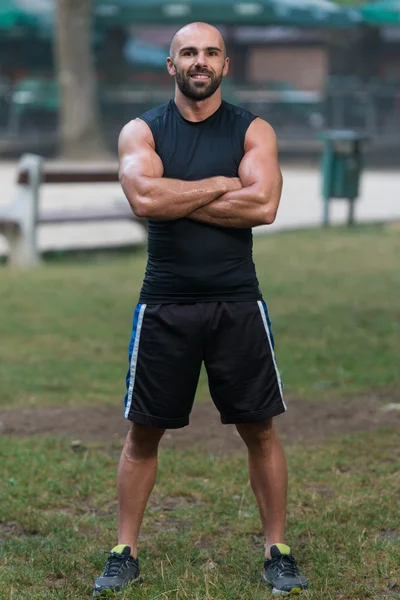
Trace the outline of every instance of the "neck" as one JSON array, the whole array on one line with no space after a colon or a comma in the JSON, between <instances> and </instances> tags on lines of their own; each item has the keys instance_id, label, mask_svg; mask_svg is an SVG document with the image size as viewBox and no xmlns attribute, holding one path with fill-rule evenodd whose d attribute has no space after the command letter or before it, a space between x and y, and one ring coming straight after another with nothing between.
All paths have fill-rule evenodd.
<instances>
[{"instance_id":1,"label":"neck","mask_svg":"<svg viewBox=\"0 0 400 600\"><path fill-rule=\"evenodd\" d=\"M221 89L217 89L215 93L210 97L204 100L198 101L193 100L183 95L180 90L176 87L175 96L175 102L181 114L186 120L196 122L205 120L215 112L217 111L221 104L222 100Z\"/></svg>"}]
</instances>

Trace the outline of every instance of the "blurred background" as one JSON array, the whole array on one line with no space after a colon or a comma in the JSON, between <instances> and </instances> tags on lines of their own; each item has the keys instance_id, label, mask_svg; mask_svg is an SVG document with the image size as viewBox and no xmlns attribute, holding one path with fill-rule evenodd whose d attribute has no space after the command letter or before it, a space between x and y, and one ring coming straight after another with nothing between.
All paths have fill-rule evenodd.
<instances>
[{"instance_id":1,"label":"blurred background","mask_svg":"<svg viewBox=\"0 0 400 600\"><path fill-rule=\"evenodd\" d=\"M224 83L224 99L249 109L272 123L279 137L282 160L316 160L322 145L317 133L328 128L355 130L370 137L366 154L367 164L377 166L397 166L400 155L400 0L381 0L364 4L340 0L193 0L83 0L77 1L33 0L1 0L0 8L0 156L12 157L30 149L50 158L63 153L68 156L99 154L100 136L105 150L115 154L118 134L125 123L145 110L169 99L173 93L173 81L166 72L165 62L171 37L179 26L194 20L204 20L218 26L225 37L231 59L231 71ZM77 113L91 116L84 119L88 130L80 128L74 148L69 120L76 121ZM65 127L59 126L60 117L67 120Z\"/></svg>"}]
</instances>

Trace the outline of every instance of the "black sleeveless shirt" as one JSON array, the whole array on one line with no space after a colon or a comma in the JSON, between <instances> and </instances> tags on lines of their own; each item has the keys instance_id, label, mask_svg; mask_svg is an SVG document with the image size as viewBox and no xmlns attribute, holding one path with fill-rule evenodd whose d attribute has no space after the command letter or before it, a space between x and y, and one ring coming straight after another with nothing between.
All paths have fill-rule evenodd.
<instances>
[{"instance_id":1,"label":"black sleeveless shirt","mask_svg":"<svg viewBox=\"0 0 400 600\"><path fill-rule=\"evenodd\" d=\"M149 219L148 242L148 260L139 302L148 303L184 303L222 301L245 301L260 300L261 296L252 257L252 229L222 227L198 222L185 218L163 221ZM215 113L201 122L191 122L183 118L174 101L170 101L139 116L152 130L156 151L164 165L164 177L192 181L218 176L238 177L238 168L244 153L244 141L246 132L250 124L256 117L249 112L224 101Z\"/></svg>"}]
</instances>

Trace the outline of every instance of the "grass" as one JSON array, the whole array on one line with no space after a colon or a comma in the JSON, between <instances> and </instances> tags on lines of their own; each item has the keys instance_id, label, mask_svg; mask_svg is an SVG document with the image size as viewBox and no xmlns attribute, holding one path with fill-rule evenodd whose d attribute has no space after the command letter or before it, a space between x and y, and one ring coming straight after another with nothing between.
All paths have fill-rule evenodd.
<instances>
[{"instance_id":1,"label":"grass","mask_svg":"<svg viewBox=\"0 0 400 600\"><path fill-rule=\"evenodd\" d=\"M346 229L316 230L255 238L254 256L262 291L269 306L277 347L278 362L288 395L321 399L383 390L395 392L400 383L400 348L398 341L400 326L400 273L398 266L400 240L399 231L377 226ZM130 336L132 315L142 281L145 265L145 254L140 252L121 256L111 256L79 262L70 260L48 263L43 268L19 273L2 268L0 294L0 378L2 385L0 403L4 406L33 406L41 404L119 403L124 395L124 379L127 367L127 346ZM208 399L207 383L203 372L198 391L198 400Z\"/></svg>"},{"instance_id":2,"label":"grass","mask_svg":"<svg viewBox=\"0 0 400 600\"><path fill-rule=\"evenodd\" d=\"M95 446L74 448L66 439L23 439L0 439L0 451L3 458L0 493L0 528L3 540L1 546L0 597L5 600L31 600L82 599L90 596L92 580L102 571L106 557L99 549L114 546L116 529L115 468L119 454L117 445L100 448ZM400 454L396 432L383 431L379 434L335 439L322 446L288 448L290 488L288 539L295 549L302 568L312 582L312 589L302 597L314 600L377 598L400 598L400 522L398 518ZM140 556L145 583L124 594L120 599L215 600L264 599L270 596L260 581L263 559L262 534L255 502L249 486L244 456L219 457L191 452L165 450L161 455L158 481L143 523Z\"/></svg>"},{"instance_id":3,"label":"grass","mask_svg":"<svg viewBox=\"0 0 400 600\"><path fill-rule=\"evenodd\" d=\"M399 233L393 229L376 226L280 234L256 239L254 253L261 287L270 308L280 366L288 394L332 401L341 396L381 393L398 397L400 312ZM23 272L2 269L0 293L0 403L5 407L121 402L132 316L146 262L143 252L79 261L70 257L46 264L40 269ZM99 551L114 546L117 521L115 482L120 443L75 445L64 439L0 437L0 600L80 600L91 596L92 581L102 570L106 556ZM400 521L398 515L400 458L398 431L384 431L332 439L318 445L290 446L287 450L290 478L287 538L313 586L301 597L312 600L360 600L366 598L400 600ZM139 555L146 583L120 596L120 600L264 600L270 595L260 582L263 558L263 541L256 505L249 486L244 454L226 457L172 449L161 452L158 481L144 518ZM198 392L199 400L208 400L207 384L203 373Z\"/></svg>"}]
</instances>

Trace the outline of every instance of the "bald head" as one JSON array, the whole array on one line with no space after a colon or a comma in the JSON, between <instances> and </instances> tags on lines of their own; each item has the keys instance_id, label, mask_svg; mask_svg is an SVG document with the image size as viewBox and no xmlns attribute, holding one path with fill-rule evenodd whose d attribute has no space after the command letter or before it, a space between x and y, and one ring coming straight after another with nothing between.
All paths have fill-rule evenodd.
<instances>
[{"instance_id":1,"label":"bald head","mask_svg":"<svg viewBox=\"0 0 400 600\"><path fill-rule=\"evenodd\" d=\"M193 45L193 39L203 39L214 40L213 44L221 50L224 57L226 57L226 50L225 43L221 34L217 28L209 24L202 22L194 22L184 26L177 31L171 40L170 49L170 57L173 59L182 46Z\"/></svg>"},{"instance_id":2,"label":"bald head","mask_svg":"<svg viewBox=\"0 0 400 600\"><path fill-rule=\"evenodd\" d=\"M170 55L167 59L167 67L169 74L175 78L178 92L193 101L197 102L205 100L214 95L219 88L223 77L228 73L229 60L226 56L225 44L221 34L214 26L200 22L194 22L183 27L175 34L171 42Z\"/></svg>"}]
</instances>

